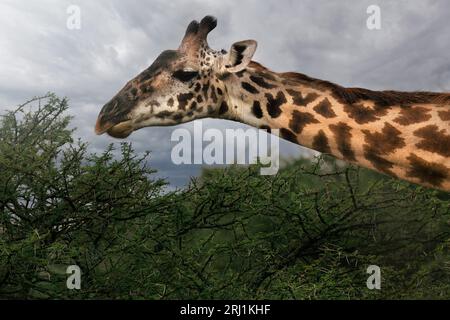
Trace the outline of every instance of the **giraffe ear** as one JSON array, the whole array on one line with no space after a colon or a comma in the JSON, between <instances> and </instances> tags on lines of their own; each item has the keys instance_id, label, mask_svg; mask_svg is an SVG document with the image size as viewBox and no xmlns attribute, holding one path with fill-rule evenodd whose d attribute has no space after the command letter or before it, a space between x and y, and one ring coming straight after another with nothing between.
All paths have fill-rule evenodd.
<instances>
[{"instance_id":1,"label":"giraffe ear","mask_svg":"<svg viewBox=\"0 0 450 320\"><path fill-rule=\"evenodd\" d=\"M229 53L225 59L225 71L232 73L238 72L246 68L250 62L256 50L257 46L257 42L254 40L245 40L243 41L237 42L232 45Z\"/></svg>"}]
</instances>

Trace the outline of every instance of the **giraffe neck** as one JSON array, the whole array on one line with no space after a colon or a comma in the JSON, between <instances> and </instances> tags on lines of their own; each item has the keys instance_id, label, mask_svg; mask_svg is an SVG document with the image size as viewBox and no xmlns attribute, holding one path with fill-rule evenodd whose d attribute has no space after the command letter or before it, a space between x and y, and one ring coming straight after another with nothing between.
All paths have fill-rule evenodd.
<instances>
[{"instance_id":1,"label":"giraffe neck","mask_svg":"<svg viewBox=\"0 0 450 320\"><path fill-rule=\"evenodd\" d=\"M226 91L229 107L224 117L264 129L279 129L281 137L295 143L320 152L330 154L337 158L369 168L388 175L426 186L450 191L450 94L445 94L425 92L415 93L388 91L373 91L359 88L347 89L332 83L311 78L301 74L291 73L274 73L253 61L247 69L228 80Z\"/></svg>"}]
</instances>

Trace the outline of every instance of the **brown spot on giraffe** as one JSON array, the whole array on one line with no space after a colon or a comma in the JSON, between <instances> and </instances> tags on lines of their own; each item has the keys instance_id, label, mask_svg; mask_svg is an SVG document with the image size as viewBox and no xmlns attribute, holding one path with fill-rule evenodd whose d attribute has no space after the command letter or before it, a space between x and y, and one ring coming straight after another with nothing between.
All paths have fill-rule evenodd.
<instances>
[{"instance_id":1,"label":"brown spot on giraffe","mask_svg":"<svg viewBox=\"0 0 450 320\"><path fill-rule=\"evenodd\" d=\"M283 92L279 91L276 96L276 98L270 93L266 93L265 96L267 100L267 110L269 115L273 118L277 118L281 113L281 105L287 102L286 98Z\"/></svg>"},{"instance_id":2,"label":"brown spot on giraffe","mask_svg":"<svg viewBox=\"0 0 450 320\"><path fill-rule=\"evenodd\" d=\"M288 94L292 97L293 101L294 104L300 106L305 106L310 103L312 102L319 97L319 95L315 93L308 93L304 98L301 92L295 90L289 89L287 89Z\"/></svg>"},{"instance_id":3,"label":"brown spot on giraffe","mask_svg":"<svg viewBox=\"0 0 450 320\"><path fill-rule=\"evenodd\" d=\"M260 129L269 132L267 133L271 133L271 128L269 126L265 125L262 125L258 128Z\"/></svg>"},{"instance_id":4,"label":"brown spot on giraffe","mask_svg":"<svg viewBox=\"0 0 450 320\"><path fill-rule=\"evenodd\" d=\"M361 130L365 136L365 141L367 148L369 148L379 155L386 155L393 152L398 149L403 147L406 145L403 138L401 136L401 132L390 124L386 122L381 132L372 132L368 130Z\"/></svg>"},{"instance_id":5,"label":"brown spot on giraffe","mask_svg":"<svg viewBox=\"0 0 450 320\"><path fill-rule=\"evenodd\" d=\"M184 93L180 94L177 96L178 104L178 108L182 110L186 110L186 107L189 102L193 97L194 96L192 92L191 94L190 92L188 93Z\"/></svg>"},{"instance_id":6,"label":"brown spot on giraffe","mask_svg":"<svg viewBox=\"0 0 450 320\"><path fill-rule=\"evenodd\" d=\"M262 77L254 75L252 75L251 77L250 75L250 80L256 84L260 87L266 89L272 89L277 87L277 85L271 84L269 83Z\"/></svg>"},{"instance_id":7,"label":"brown spot on giraffe","mask_svg":"<svg viewBox=\"0 0 450 320\"><path fill-rule=\"evenodd\" d=\"M214 85L211 85L211 98L214 103L217 103L218 100L217 97Z\"/></svg>"},{"instance_id":8,"label":"brown spot on giraffe","mask_svg":"<svg viewBox=\"0 0 450 320\"><path fill-rule=\"evenodd\" d=\"M392 170L394 163L383 157L406 145L404 140L401 136L401 132L390 124L386 122L381 132L372 132L368 130L362 130L362 132L365 136L365 145L363 146L364 156L376 169L386 174L395 175Z\"/></svg>"},{"instance_id":9,"label":"brown spot on giraffe","mask_svg":"<svg viewBox=\"0 0 450 320\"><path fill-rule=\"evenodd\" d=\"M323 130L319 130L318 134L314 137L312 144L312 147L316 150L321 152L322 153L331 154L331 149L329 145L328 139L326 135Z\"/></svg>"},{"instance_id":10,"label":"brown spot on giraffe","mask_svg":"<svg viewBox=\"0 0 450 320\"><path fill-rule=\"evenodd\" d=\"M297 137L293 132L288 129L284 128L281 128L280 131L280 135L282 138L294 143L298 143Z\"/></svg>"},{"instance_id":11,"label":"brown spot on giraffe","mask_svg":"<svg viewBox=\"0 0 450 320\"><path fill-rule=\"evenodd\" d=\"M253 103L252 108L252 112L255 116L255 117L259 119L263 117L263 112L261 108L260 102L256 100Z\"/></svg>"},{"instance_id":12,"label":"brown spot on giraffe","mask_svg":"<svg viewBox=\"0 0 450 320\"><path fill-rule=\"evenodd\" d=\"M420 182L438 187L442 185L443 181L449 178L449 168L442 164L438 163L429 162L422 158L421 158L414 154L410 154L407 158L408 161L410 161L410 167L408 170L406 175L409 177L418 179Z\"/></svg>"},{"instance_id":13,"label":"brown spot on giraffe","mask_svg":"<svg viewBox=\"0 0 450 320\"><path fill-rule=\"evenodd\" d=\"M364 156L374 167L376 169L384 173L396 176L392 170L394 163L383 157L397 150L406 146L405 141L401 136L401 132L387 122L386 122L381 132L372 132L368 130L361 130L365 137L364 140L366 144L363 146Z\"/></svg>"},{"instance_id":14,"label":"brown spot on giraffe","mask_svg":"<svg viewBox=\"0 0 450 320\"><path fill-rule=\"evenodd\" d=\"M173 115L172 118L174 121L180 121L183 119L184 115L181 113L177 113Z\"/></svg>"},{"instance_id":15,"label":"brown spot on giraffe","mask_svg":"<svg viewBox=\"0 0 450 320\"><path fill-rule=\"evenodd\" d=\"M380 107L376 105L374 108L366 107L362 104L351 104L349 105L344 105L344 110L350 118L354 119L358 124L365 124L379 120L381 117L386 115L388 111L386 108Z\"/></svg>"},{"instance_id":16,"label":"brown spot on giraffe","mask_svg":"<svg viewBox=\"0 0 450 320\"><path fill-rule=\"evenodd\" d=\"M350 126L343 122L339 122L338 124L333 124L329 126L330 130L334 133L336 142L339 150L344 159L351 161L356 161L356 157L351 145L351 141L352 135Z\"/></svg>"},{"instance_id":17,"label":"brown spot on giraffe","mask_svg":"<svg viewBox=\"0 0 450 320\"><path fill-rule=\"evenodd\" d=\"M431 117L429 113L430 109L423 107L403 107L400 111L400 115L392 121L405 126L417 123L428 121Z\"/></svg>"},{"instance_id":18,"label":"brown spot on giraffe","mask_svg":"<svg viewBox=\"0 0 450 320\"><path fill-rule=\"evenodd\" d=\"M227 105L226 101L222 101L222 102L219 109L219 115L222 115L226 113L229 109L228 104Z\"/></svg>"},{"instance_id":19,"label":"brown spot on giraffe","mask_svg":"<svg viewBox=\"0 0 450 320\"><path fill-rule=\"evenodd\" d=\"M444 121L450 121L450 110L446 111L438 111L438 114L441 120Z\"/></svg>"},{"instance_id":20,"label":"brown spot on giraffe","mask_svg":"<svg viewBox=\"0 0 450 320\"><path fill-rule=\"evenodd\" d=\"M333 110L330 101L326 98L323 100L317 105L313 108L314 111L326 118L333 118L337 116L335 112Z\"/></svg>"},{"instance_id":21,"label":"brown spot on giraffe","mask_svg":"<svg viewBox=\"0 0 450 320\"><path fill-rule=\"evenodd\" d=\"M253 86L247 82L242 82L241 84L242 88L246 90L247 91L252 94L256 94L260 92Z\"/></svg>"},{"instance_id":22,"label":"brown spot on giraffe","mask_svg":"<svg viewBox=\"0 0 450 320\"><path fill-rule=\"evenodd\" d=\"M315 119L313 115L307 112L302 112L297 110L293 110L292 117L289 123L289 128L294 132L298 134L301 134L303 130L308 124L318 123L320 122L316 119Z\"/></svg>"},{"instance_id":23,"label":"brown spot on giraffe","mask_svg":"<svg viewBox=\"0 0 450 320\"><path fill-rule=\"evenodd\" d=\"M379 150L374 149L367 145L365 145L363 149L364 149L364 156L373 166L375 168L379 171L389 175L395 176L394 172L391 170L393 167L394 163L380 156Z\"/></svg>"},{"instance_id":24,"label":"brown spot on giraffe","mask_svg":"<svg viewBox=\"0 0 450 320\"><path fill-rule=\"evenodd\" d=\"M413 132L416 136L422 138L420 142L415 145L420 149L439 154L445 157L450 157L450 134L446 134L446 132L443 128L441 131L437 125L429 125L419 129Z\"/></svg>"}]
</instances>

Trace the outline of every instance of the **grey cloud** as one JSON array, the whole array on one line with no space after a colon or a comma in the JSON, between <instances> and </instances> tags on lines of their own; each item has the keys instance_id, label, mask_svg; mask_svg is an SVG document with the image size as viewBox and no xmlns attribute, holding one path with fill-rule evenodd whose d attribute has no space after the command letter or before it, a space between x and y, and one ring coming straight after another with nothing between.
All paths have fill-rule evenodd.
<instances>
[{"instance_id":1,"label":"grey cloud","mask_svg":"<svg viewBox=\"0 0 450 320\"><path fill-rule=\"evenodd\" d=\"M0 4L0 109L21 103L30 97L50 91L70 98L71 111L78 135L90 142L92 151L100 151L114 139L103 136L94 136L93 127L98 111L127 81L149 65L162 50L177 47L189 21L211 14L218 16L219 26L210 35L209 42L212 47L228 49L233 42L249 38L256 39L259 45L254 59L277 71L296 71L349 86L362 86L374 89L425 90L450 90L450 70L448 53L450 48L449 2L433 0L369 1L283 0L184 1L180 0L128 1L49 0L31 1L3 0ZM151 165L159 170L159 176L166 177L175 185L182 185L201 170L198 166L175 166L170 163L170 140L171 128L145 128L129 137L138 151L152 150ZM382 30L372 32L366 28L366 7L376 2L382 9ZM70 31L66 28L67 8L71 4L80 5L82 17L82 29ZM282 155L295 156L305 153L305 149L284 141L281 146ZM204 120L204 128L246 127L235 123ZM189 129L192 124L183 125Z\"/></svg>"}]
</instances>

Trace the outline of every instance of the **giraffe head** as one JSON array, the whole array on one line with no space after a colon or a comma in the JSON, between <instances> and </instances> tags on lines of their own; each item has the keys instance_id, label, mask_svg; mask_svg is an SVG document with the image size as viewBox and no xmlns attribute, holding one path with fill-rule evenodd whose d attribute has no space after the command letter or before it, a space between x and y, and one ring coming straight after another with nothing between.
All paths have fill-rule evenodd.
<instances>
[{"instance_id":1,"label":"giraffe head","mask_svg":"<svg viewBox=\"0 0 450 320\"><path fill-rule=\"evenodd\" d=\"M131 80L103 107L98 117L95 130L97 134L107 133L111 136L118 138L125 138L137 129L150 126L161 126L174 125L205 117L218 117L228 112L227 101L227 87L224 82L234 73L244 70L250 62L257 45L255 40L247 40L234 43L228 53L224 50L218 51L210 49L207 43L207 34L216 27L217 23L215 17L207 16L199 22L193 21L188 25L185 35L178 49L163 51L157 58L152 65Z\"/></svg>"}]
</instances>

